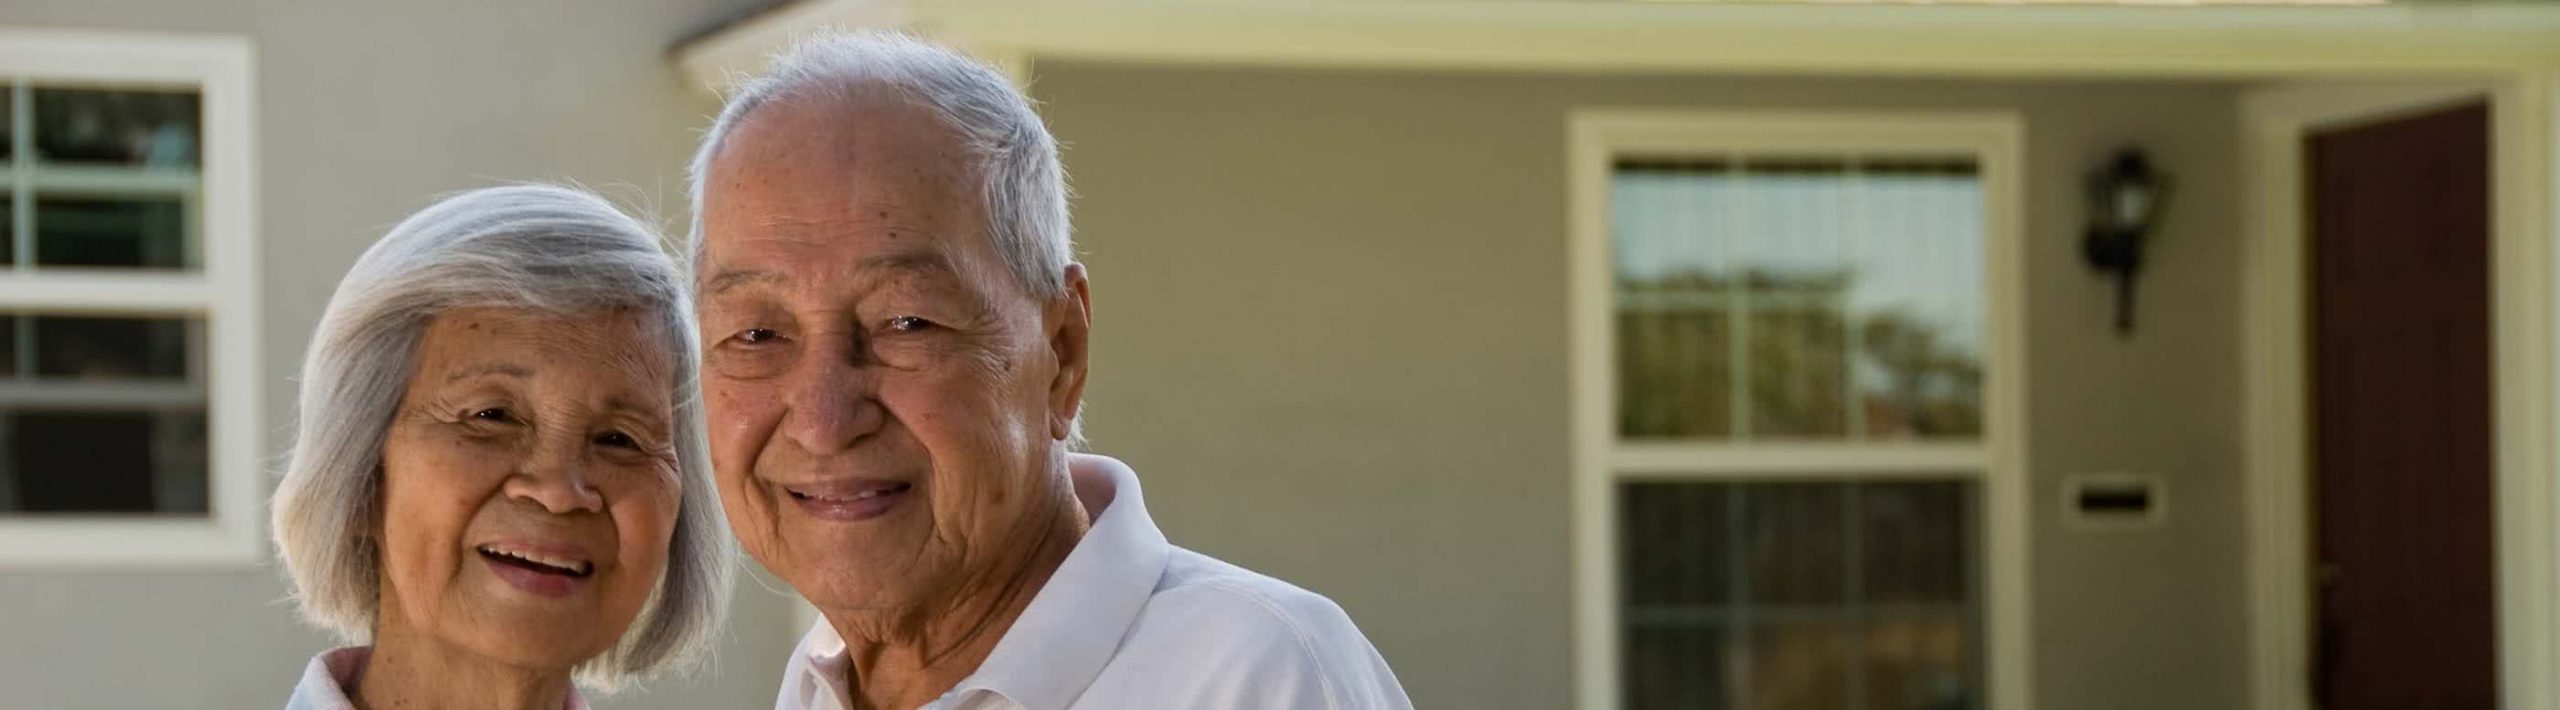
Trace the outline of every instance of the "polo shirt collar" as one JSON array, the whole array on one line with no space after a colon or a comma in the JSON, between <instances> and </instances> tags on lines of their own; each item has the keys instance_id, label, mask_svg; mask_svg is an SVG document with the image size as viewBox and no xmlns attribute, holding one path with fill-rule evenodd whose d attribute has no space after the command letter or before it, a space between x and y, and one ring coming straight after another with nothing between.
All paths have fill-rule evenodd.
<instances>
[{"instance_id":1,"label":"polo shirt collar","mask_svg":"<svg viewBox=\"0 0 2560 710\"><path fill-rule=\"evenodd\" d=\"M1012 625L980 668L955 689L955 694L981 689L996 692L1031 710L1064 710L1091 685L1114 655L1160 581L1170 552L1168 543L1145 509L1137 477L1123 462L1105 457L1085 457L1106 480L1112 497L1080 541Z\"/></svg>"},{"instance_id":2,"label":"polo shirt collar","mask_svg":"<svg viewBox=\"0 0 2560 710\"><path fill-rule=\"evenodd\" d=\"M1050 577L979 668L945 695L945 699L961 698L979 692L994 692L1029 710L1065 710L1090 686L1111 660L1160 581L1170 554L1169 544L1146 511L1138 478L1125 463L1104 456L1078 455L1107 486L1111 498L1058 569ZM840 686L850 664L844 643L826 623L811 629L806 662L840 698L851 689Z\"/></svg>"}]
</instances>

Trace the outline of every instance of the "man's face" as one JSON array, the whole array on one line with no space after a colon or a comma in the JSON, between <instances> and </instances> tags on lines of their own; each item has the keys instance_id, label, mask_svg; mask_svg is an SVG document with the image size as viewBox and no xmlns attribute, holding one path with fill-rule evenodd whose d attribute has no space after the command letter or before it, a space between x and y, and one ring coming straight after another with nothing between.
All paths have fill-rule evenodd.
<instances>
[{"instance_id":1,"label":"man's face","mask_svg":"<svg viewBox=\"0 0 2560 710\"><path fill-rule=\"evenodd\" d=\"M718 485L729 520L746 551L824 610L898 610L944 598L963 580L980 579L1033 544L1063 494L1061 440L1076 410L1084 375L1085 312L1081 271L1070 268L1068 297L1039 300L1009 272L987 235L977 177L957 137L928 111L895 99L857 93L851 97L786 99L759 109L732 131L704 178L700 316L705 347L702 383Z\"/></svg>"}]
</instances>

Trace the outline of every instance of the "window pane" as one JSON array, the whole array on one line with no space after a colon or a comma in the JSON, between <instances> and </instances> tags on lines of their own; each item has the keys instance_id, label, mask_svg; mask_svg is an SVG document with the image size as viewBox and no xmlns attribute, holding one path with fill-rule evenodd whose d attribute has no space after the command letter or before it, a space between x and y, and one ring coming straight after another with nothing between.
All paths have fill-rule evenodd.
<instances>
[{"instance_id":1,"label":"window pane","mask_svg":"<svg viewBox=\"0 0 2560 710\"><path fill-rule=\"evenodd\" d=\"M195 167L200 134L200 101L195 91L107 90L40 87L33 90L34 138L40 161L61 164L112 164L163 167Z\"/></svg>"},{"instance_id":2,"label":"window pane","mask_svg":"<svg viewBox=\"0 0 2560 710\"><path fill-rule=\"evenodd\" d=\"M91 379L114 380L186 378L192 349L189 334L194 324L183 318L145 318L38 316L30 318L32 334L35 376L51 379Z\"/></svg>"},{"instance_id":3,"label":"window pane","mask_svg":"<svg viewBox=\"0 0 2560 710\"><path fill-rule=\"evenodd\" d=\"M1623 655L1625 706L1631 710L1684 710L1732 707L1731 695L1726 682L1730 634L1726 629L1712 625L1632 629L1626 634Z\"/></svg>"},{"instance_id":4,"label":"window pane","mask_svg":"<svg viewBox=\"0 0 2560 710\"><path fill-rule=\"evenodd\" d=\"M1751 708L1771 710L1836 710L1850 706L1848 679L1858 671L1858 658L1852 645L1851 626L1844 622L1782 622L1756 625L1752 632L1752 659L1748 684Z\"/></svg>"},{"instance_id":5,"label":"window pane","mask_svg":"<svg viewBox=\"0 0 2560 710\"><path fill-rule=\"evenodd\" d=\"M1977 685L1970 661L1976 644L1967 631L1969 625L1959 616L1891 618L1870 624L1864 632L1866 709L1875 710L1961 710L1978 707L1974 689Z\"/></svg>"},{"instance_id":6,"label":"window pane","mask_svg":"<svg viewBox=\"0 0 2560 710\"><path fill-rule=\"evenodd\" d=\"M1636 166L1622 169L1613 187L1613 222L1618 255L1617 300L1618 395L1621 433L1633 437L1725 438L1732 434L1734 343L1730 307L1736 285L1730 265L1733 260L1711 217L1731 213L1733 178L1721 165Z\"/></svg>"},{"instance_id":7,"label":"window pane","mask_svg":"<svg viewBox=\"0 0 2560 710\"><path fill-rule=\"evenodd\" d=\"M1613 177L1611 210L1617 316L1619 431L1624 437L1704 439L1972 438L1980 433L1984 229L1978 176L1970 160L1878 161L1746 157L1740 169L1727 162L1621 164Z\"/></svg>"},{"instance_id":8,"label":"window pane","mask_svg":"<svg viewBox=\"0 0 2560 710\"><path fill-rule=\"evenodd\" d=\"M0 265L15 264L16 226L14 200L4 192L0 192Z\"/></svg>"},{"instance_id":9,"label":"window pane","mask_svg":"<svg viewBox=\"0 0 2560 710\"><path fill-rule=\"evenodd\" d=\"M1966 581L1972 577L1970 485L1963 482L1877 482L1860 486L1860 510L1864 552L1862 575L1865 598L1874 603L1959 604L1967 600Z\"/></svg>"},{"instance_id":10,"label":"window pane","mask_svg":"<svg viewBox=\"0 0 2560 710\"><path fill-rule=\"evenodd\" d=\"M1769 160L1754 159L1743 173L1734 209L1739 212L1740 232L1726 237L1747 244L1744 264L1754 293L1836 296L1844 287L1844 276L1851 271L1844 249L1846 223L1841 210L1850 173L1848 165L1835 161Z\"/></svg>"},{"instance_id":11,"label":"window pane","mask_svg":"<svg viewBox=\"0 0 2560 710\"><path fill-rule=\"evenodd\" d=\"M1860 285L1852 294L1852 314L1860 344L1856 370L1866 435L1873 438L1970 438L1980 434L1984 297L1982 196L1978 176L1969 162L1871 163L1865 167L1852 212L1861 256Z\"/></svg>"},{"instance_id":12,"label":"window pane","mask_svg":"<svg viewBox=\"0 0 2560 710\"><path fill-rule=\"evenodd\" d=\"M0 407L0 432L4 432L7 449L0 462L8 468L0 478L0 511L30 514L89 513L147 513L204 515L207 511L206 420L200 408L193 411L84 410Z\"/></svg>"},{"instance_id":13,"label":"window pane","mask_svg":"<svg viewBox=\"0 0 2560 710\"><path fill-rule=\"evenodd\" d=\"M1749 557L1748 582L1751 603L1756 606L1835 606L1846 600L1848 560L1845 521L1848 483L1803 483L1799 484L1751 484L1738 486L1746 513Z\"/></svg>"},{"instance_id":14,"label":"window pane","mask_svg":"<svg viewBox=\"0 0 2560 710\"><path fill-rule=\"evenodd\" d=\"M12 84L0 83L0 161L7 161L15 158L16 136L15 125L17 92Z\"/></svg>"},{"instance_id":15,"label":"window pane","mask_svg":"<svg viewBox=\"0 0 2560 710\"><path fill-rule=\"evenodd\" d=\"M37 265L178 269L188 267L186 224L191 218L183 201L173 198L71 198L49 197L37 201Z\"/></svg>"},{"instance_id":16,"label":"window pane","mask_svg":"<svg viewBox=\"0 0 2560 710\"><path fill-rule=\"evenodd\" d=\"M1776 483L1743 481L1638 482L1619 485L1623 641L1630 703L1643 707L1866 708L1973 708L1979 685L1979 566L1975 546L1978 484L1968 480L1844 480ZM1717 662L1723 676L1678 676L1676 669Z\"/></svg>"},{"instance_id":17,"label":"window pane","mask_svg":"<svg viewBox=\"0 0 2560 710\"><path fill-rule=\"evenodd\" d=\"M1685 484L1629 484L1625 486L1621 507L1623 567L1627 576L1623 596L1631 605L1722 605L1730 596L1730 519L1726 486Z\"/></svg>"},{"instance_id":18,"label":"window pane","mask_svg":"<svg viewBox=\"0 0 2560 710\"><path fill-rule=\"evenodd\" d=\"M1847 421L1845 360L1842 354L1844 334L1836 305L1784 309L1774 306L1763 309L1755 300L1750 328L1752 434L1757 438L1839 438L1845 434Z\"/></svg>"},{"instance_id":19,"label":"window pane","mask_svg":"<svg viewBox=\"0 0 2560 710\"><path fill-rule=\"evenodd\" d=\"M1629 437L1672 437L1720 439L1732 434L1732 401L1731 334L1725 312L1685 306L1683 294L1660 294L1641 299L1658 309L1653 312L1625 313L1619 317L1618 372L1620 431Z\"/></svg>"}]
</instances>

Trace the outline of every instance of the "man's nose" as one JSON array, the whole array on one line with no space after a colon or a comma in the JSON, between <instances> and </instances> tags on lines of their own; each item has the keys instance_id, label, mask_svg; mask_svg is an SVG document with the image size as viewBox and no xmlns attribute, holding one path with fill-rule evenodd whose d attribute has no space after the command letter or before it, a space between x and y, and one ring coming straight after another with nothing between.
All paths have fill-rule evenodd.
<instances>
[{"instance_id":1,"label":"man's nose","mask_svg":"<svg viewBox=\"0 0 2560 710\"><path fill-rule=\"evenodd\" d=\"M840 341L802 360L802 366L789 383L784 396L787 409L782 427L787 437L811 454L832 454L848 449L863 438L880 430L888 416L876 398L880 375L877 367L870 366L860 341Z\"/></svg>"}]
</instances>

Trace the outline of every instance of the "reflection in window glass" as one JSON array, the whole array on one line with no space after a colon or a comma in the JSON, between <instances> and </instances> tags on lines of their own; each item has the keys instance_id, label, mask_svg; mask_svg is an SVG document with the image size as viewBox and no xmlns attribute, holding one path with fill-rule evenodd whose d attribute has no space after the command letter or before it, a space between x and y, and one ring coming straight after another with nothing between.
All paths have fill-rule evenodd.
<instances>
[{"instance_id":1,"label":"reflection in window glass","mask_svg":"<svg viewBox=\"0 0 2560 710\"><path fill-rule=\"evenodd\" d=\"M1621 164L1613 177L1611 211L1616 273L1619 427L1622 437L1701 439L1969 438L1980 435L1983 225L1979 179L1970 161L1754 160Z\"/></svg>"},{"instance_id":2,"label":"reflection in window glass","mask_svg":"<svg viewBox=\"0 0 2560 710\"><path fill-rule=\"evenodd\" d=\"M1728 646L1732 641L1730 632L1712 623L1692 626L1641 627L1627 630L1623 664L1625 705L1629 710L1718 708L1731 707L1730 690L1726 681Z\"/></svg>"},{"instance_id":3,"label":"reflection in window glass","mask_svg":"<svg viewBox=\"0 0 2560 710\"><path fill-rule=\"evenodd\" d=\"M36 263L41 266L117 267L163 269L180 269L188 266L185 205L178 199L124 199L44 198L37 200L37 226Z\"/></svg>"},{"instance_id":4,"label":"reflection in window glass","mask_svg":"<svg viewBox=\"0 0 2560 710\"><path fill-rule=\"evenodd\" d=\"M204 514L208 511L206 421L200 408L193 411L147 411L0 407L0 429L6 429L6 452L0 455L0 511L27 514Z\"/></svg>"},{"instance_id":5,"label":"reflection in window glass","mask_svg":"<svg viewBox=\"0 0 2560 710\"><path fill-rule=\"evenodd\" d=\"M1746 589L1750 603L1777 608L1838 605L1847 599L1848 547L1844 534L1848 485L1836 483L1753 484L1738 489L1743 499Z\"/></svg>"},{"instance_id":6,"label":"reflection in window glass","mask_svg":"<svg viewBox=\"0 0 2560 710\"><path fill-rule=\"evenodd\" d=\"M1750 633L1751 659L1748 682L1751 707L1775 710L1843 710L1852 706L1852 686L1842 680L1859 672L1852 623L1830 620L1808 621L1793 620L1754 624Z\"/></svg>"},{"instance_id":7,"label":"reflection in window glass","mask_svg":"<svg viewBox=\"0 0 2560 710\"><path fill-rule=\"evenodd\" d=\"M193 92L53 88L37 87L33 92L33 133L39 159L45 163L139 165L166 168L196 167L201 137L199 96Z\"/></svg>"},{"instance_id":8,"label":"reflection in window glass","mask_svg":"<svg viewBox=\"0 0 2560 710\"><path fill-rule=\"evenodd\" d=\"M1965 618L1951 615L1917 615L1905 617L1886 617L1869 623L1863 630L1866 708L1874 710L1970 710L1979 706L1973 699L1968 661L1975 653Z\"/></svg>"},{"instance_id":9,"label":"reflection in window glass","mask_svg":"<svg viewBox=\"0 0 2560 710\"><path fill-rule=\"evenodd\" d=\"M50 379L92 379L115 380L185 378L188 373L190 320L179 318L154 318L37 316L31 319L35 375Z\"/></svg>"},{"instance_id":10,"label":"reflection in window glass","mask_svg":"<svg viewBox=\"0 0 2560 710\"><path fill-rule=\"evenodd\" d=\"M1619 487L1624 701L1629 708L1765 707L1930 710L1979 707L1979 605L1973 502L1977 484L1961 480L1842 481L1824 482L1630 482Z\"/></svg>"},{"instance_id":11,"label":"reflection in window glass","mask_svg":"<svg viewBox=\"0 0 2560 710\"><path fill-rule=\"evenodd\" d=\"M1730 597L1731 569L1720 561L1732 538L1726 486L1665 484L1629 484L1621 509L1622 537L1620 548L1627 582L1623 587L1628 603L1639 607L1686 606L1722 606Z\"/></svg>"},{"instance_id":12,"label":"reflection in window glass","mask_svg":"<svg viewBox=\"0 0 2560 710\"><path fill-rule=\"evenodd\" d=\"M130 317L17 313L0 316L0 514L138 514L203 515L207 510L206 391L194 372L202 358L201 317Z\"/></svg>"}]
</instances>

